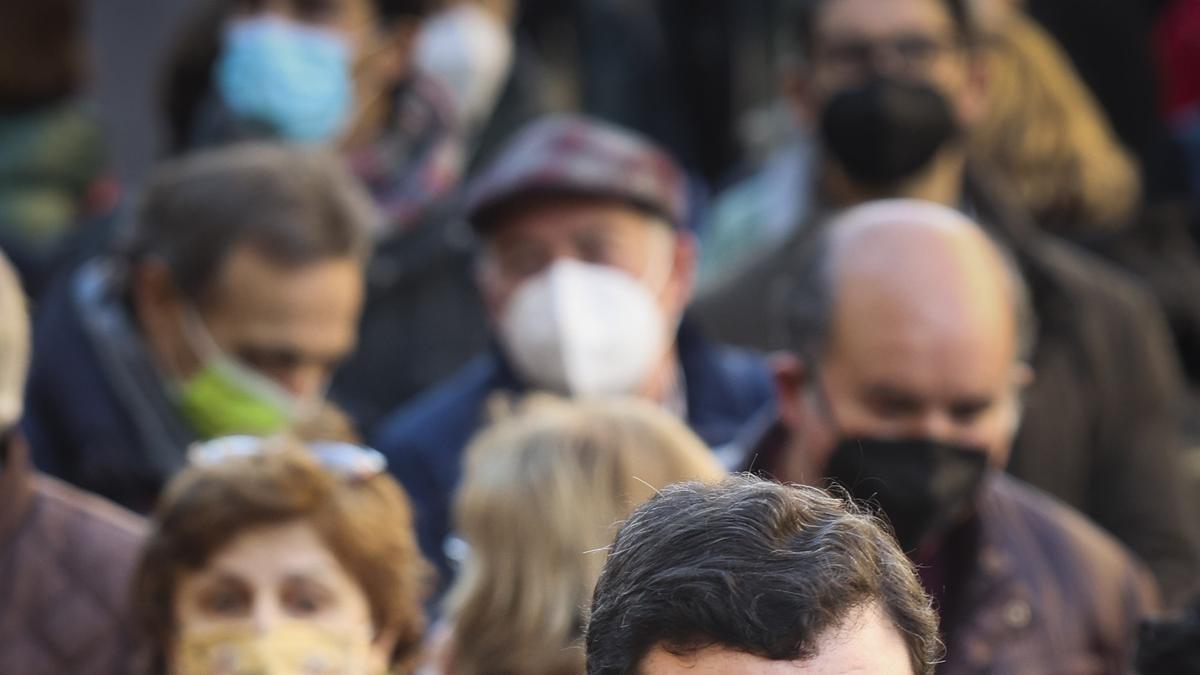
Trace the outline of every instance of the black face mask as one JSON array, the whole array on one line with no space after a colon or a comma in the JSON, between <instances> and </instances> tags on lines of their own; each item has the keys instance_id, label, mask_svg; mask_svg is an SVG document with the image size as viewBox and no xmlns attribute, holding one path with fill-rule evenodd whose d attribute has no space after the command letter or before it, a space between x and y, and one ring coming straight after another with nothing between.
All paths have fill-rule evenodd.
<instances>
[{"instance_id":1,"label":"black face mask","mask_svg":"<svg viewBox=\"0 0 1200 675\"><path fill-rule=\"evenodd\" d=\"M987 470L987 456L982 451L920 438L893 440L866 438L847 438L837 445L825 473L828 479L843 486L856 501L877 503L891 523L901 547L907 552L913 552L933 537L943 532L972 510Z\"/></svg>"},{"instance_id":2,"label":"black face mask","mask_svg":"<svg viewBox=\"0 0 1200 675\"><path fill-rule=\"evenodd\" d=\"M875 78L862 85L841 91L834 95L821 112L819 130L824 148L852 180L869 187L881 189L893 187L928 166L940 149L959 136L959 128L948 101L928 83L888 78Z\"/></svg>"}]
</instances>

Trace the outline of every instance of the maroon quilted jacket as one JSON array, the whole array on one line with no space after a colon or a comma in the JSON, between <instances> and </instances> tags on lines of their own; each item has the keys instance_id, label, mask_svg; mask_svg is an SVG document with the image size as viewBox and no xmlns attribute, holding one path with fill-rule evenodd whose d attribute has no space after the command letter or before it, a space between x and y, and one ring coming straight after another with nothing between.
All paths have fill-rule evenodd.
<instances>
[{"instance_id":1,"label":"maroon quilted jacket","mask_svg":"<svg viewBox=\"0 0 1200 675\"><path fill-rule=\"evenodd\" d=\"M17 440L0 447L0 573L0 673L30 675L124 675L130 672L138 652L126 611L127 584L144 534L144 524L138 517L106 501L34 472L24 442Z\"/></svg>"}]
</instances>

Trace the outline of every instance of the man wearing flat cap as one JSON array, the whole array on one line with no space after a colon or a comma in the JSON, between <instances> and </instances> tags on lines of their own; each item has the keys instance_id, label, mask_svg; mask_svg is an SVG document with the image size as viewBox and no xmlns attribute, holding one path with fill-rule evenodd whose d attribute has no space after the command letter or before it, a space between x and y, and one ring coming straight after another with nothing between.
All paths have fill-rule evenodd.
<instances>
[{"instance_id":1,"label":"man wearing flat cap","mask_svg":"<svg viewBox=\"0 0 1200 675\"><path fill-rule=\"evenodd\" d=\"M684 227L687 200L684 175L667 154L632 132L581 117L551 115L521 130L468 190L468 217L482 243L476 274L494 336L494 348L464 367L459 373L383 422L374 441L415 502L421 545L448 581L451 569L446 554L452 496L459 480L462 449L486 419L487 402L494 394L544 391L571 396L634 395L654 400L684 420L713 448L728 443L771 399L771 384L763 363L751 354L713 346L704 341L682 315L692 293L696 253L694 240Z\"/></svg>"}]
</instances>

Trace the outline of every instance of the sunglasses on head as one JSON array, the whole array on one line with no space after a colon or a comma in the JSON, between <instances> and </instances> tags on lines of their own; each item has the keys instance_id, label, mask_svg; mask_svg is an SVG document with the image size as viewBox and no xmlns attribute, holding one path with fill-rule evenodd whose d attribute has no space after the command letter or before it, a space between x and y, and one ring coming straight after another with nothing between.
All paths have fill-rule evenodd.
<instances>
[{"instance_id":1,"label":"sunglasses on head","mask_svg":"<svg viewBox=\"0 0 1200 675\"><path fill-rule=\"evenodd\" d=\"M323 468L343 478L353 480L366 480L384 472L387 467L387 460L379 451L351 443L332 441L315 441L302 444ZM217 438L195 444L188 451L189 462L195 466L215 466L231 459L239 459L265 455L279 450L272 439L246 435L237 435Z\"/></svg>"}]
</instances>

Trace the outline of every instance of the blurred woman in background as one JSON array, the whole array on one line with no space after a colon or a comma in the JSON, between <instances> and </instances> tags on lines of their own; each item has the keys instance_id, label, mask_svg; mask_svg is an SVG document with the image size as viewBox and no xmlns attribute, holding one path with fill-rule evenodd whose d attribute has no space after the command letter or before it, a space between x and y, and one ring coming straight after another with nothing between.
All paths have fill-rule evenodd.
<instances>
[{"instance_id":1,"label":"blurred woman in background","mask_svg":"<svg viewBox=\"0 0 1200 675\"><path fill-rule=\"evenodd\" d=\"M386 472L383 457L372 450L344 443L321 442L304 444L284 438L227 437L196 446L190 454L191 465L170 484L161 501L133 583L135 616L149 646L148 672L181 675L213 675L219 673L289 673L379 675L406 664L419 645L424 627L421 599L425 568L413 536L408 500Z\"/></svg>"},{"instance_id":2,"label":"blurred woman in background","mask_svg":"<svg viewBox=\"0 0 1200 675\"><path fill-rule=\"evenodd\" d=\"M465 478L455 506L459 534L469 547L460 576L446 599L446 623L435 635L430 666L421 673L553 675L578 675L584 672L582 637L586 609L617 524L661 488L680 481L719 481L725 474L708 448L677 419L648 402L629 400L598 400L573 403L538 396L519 405L516 412L480 434L467 451Z\"/></svg>"}]
</instances>

